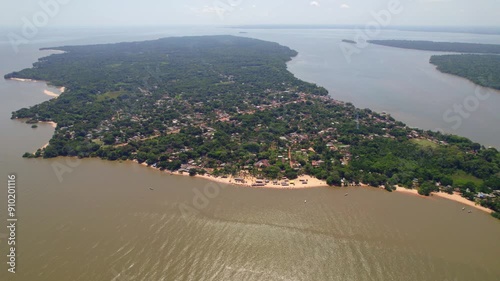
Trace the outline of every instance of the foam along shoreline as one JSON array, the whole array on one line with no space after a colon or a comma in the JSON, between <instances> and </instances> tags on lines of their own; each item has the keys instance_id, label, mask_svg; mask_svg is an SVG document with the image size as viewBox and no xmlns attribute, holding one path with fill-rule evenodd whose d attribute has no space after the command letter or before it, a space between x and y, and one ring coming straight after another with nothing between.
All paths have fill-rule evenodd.
<instances>
[{"instance_id":1,"label":"foam along shoreline","mask_svg":"<svg viewBox=\"0 0 500 281\"><path fill-rule=\"evenodd\" d=\"M433 192L430 196L435 196L457 202L474 208L491 214L493 212L492 210L477 204L476 203L465 198L460 195L459 193L455 192L452 194L450 194L442 192ZM396 192L398 192L417 196L422 198L429 199L429 197L418 194L418 191L415 189L409 189L397 186L396 188Z\"/></svg>"}]
</instances>

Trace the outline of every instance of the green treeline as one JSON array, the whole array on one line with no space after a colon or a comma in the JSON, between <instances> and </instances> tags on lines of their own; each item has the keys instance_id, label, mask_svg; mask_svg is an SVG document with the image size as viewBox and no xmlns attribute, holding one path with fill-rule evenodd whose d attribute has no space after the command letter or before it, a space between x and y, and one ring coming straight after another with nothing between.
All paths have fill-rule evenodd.
<instances>
[{"instance_id":1,"label":"green treeline","mask_svg":"<svg viewBox=\"0 0 500 281\"><path fill-rule=\"evenodd\" d=\"M438 70L442 72L463 77L479 85L500 90L500 55L481 55L464 54L460 55L448 55L432 56L429 63L436 65Z\"/></svg>"}]
</instances>

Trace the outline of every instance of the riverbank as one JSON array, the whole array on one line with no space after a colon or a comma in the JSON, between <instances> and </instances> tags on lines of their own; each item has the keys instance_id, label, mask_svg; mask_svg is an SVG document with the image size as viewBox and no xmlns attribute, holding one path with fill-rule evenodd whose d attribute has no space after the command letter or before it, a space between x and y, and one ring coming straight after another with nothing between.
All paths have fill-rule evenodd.
<instances>
[{"instance_id":1,"label":"riverbank","mask_svg":"<svg viewBox=\"0 0 500 281\"><path fill-rule=\"evenodd\" d=\"M49 90L44 90L44 94L49 96L51 97L58 98L63 92L64 94L64 92L66 88L64 87L60 87L62 88L59 88L60 93L58 94Z\"/></svg>"},{"instance_id":2,"label":"riverbank","mask_svg":"<svg viewBox=\"0 0 500 281\"><path fill-rule=\"evenodd\" d=\"M158 168L150 166L145 163L141 163L140 165L160 171L169 175L185 176L202 179L223 184L248 187L261 188L286 189L300 189L309 188L328 187L328 184L324 181L314 178L310 176L306 175L301 176L296 179L292 180L280 180L275 183L273 181L265 182L265 180L259 179L247 174L236 177L231 176L221 177L217 177L209 174L201 175L190 176L188 172L172 172L166 170L162 171ZM263 185L254 185L261 181L262 181ZM133 160L132 162L139 164L137 160ZM283 185L284 181L287 185Z\"/></svg>"},{"instance_id":3,"label":"riverbank","mask_svg":"<svg viewBox=\"0 0 500 281\"><path fill-rule=\"evenodd\" d=\"M55 129L57 127L57 123L56 123L52 121L39 121L39 123L51 125L50 126ZM43 146L38 149L43 150L45 149L45 148L49 146L49 142L47 142L47 143L43 145ZM35 152L37 151L33 152L33 154L37 153Z\"/></svg>"},{"instance_id":4,"label":"riverbank","mask_svg":"<svg viewBox=\"0 0 500 281\"><path fill-rule=\"evenodd\" d=\"M57 123L56 123L52 121L39 121L38 123L51 125L54 129L55 128L57 127Z\"/></svg>"},{"instance_id":5,"label":"riverbank","mask_svg":"<svg viewBox=\"0 0 500 281\"><path fill-rule=\"evenodd\" d=\"M280 184L284 181L282 180L275 184L271 181L264 185L260 186L254 186L252 185L260 180L249 175L238 177L229 176L225 177L217 177L207 174L203 175L196 175L191 177L198 178L214 182L231 185L240 186L259 188L284 189L300 189L311 188L330 187L326 182L307 175L298 178L292 181L288 181L288 187ZM491 214L492 210L479 205L463 197L458 193L449 194L443 192L431 193L431 196L435 196L457 202ZM430 199L431 197L420 195L416 189L409 189L397 186L395 191L397 192L420 197L426 199ZM186 173L165 171L167 170L161 171L170 175L183 176L190 176ZM143 166L160 171L160 169L149 166L145 163L142 163ZM361 184L362 187L370 187L369 185ZM136 159L133 163L138 163ZM290 182L294 182L293 186Z\"/></svg>"},{"instance_id":6,"label":"riverbank","mask_svg":"<svg viewBox=\"0 0 500 281\"><path fill-rule=\"evenodd\" d=\"M14 78L9 78L8 80L16 81L25 82L41 82L41 81L30 79Z\"/></svg>"},{"instance_id":7,"label":"riverbank","mask_svg":"<svg viewBox=\"0 0 500 281\"><path fill-rule=\"evenodd\" d=\"M435 196L457 202L474 208L491 214L493 211L465 198L460 195L459 193L455 192L452 194L450 194L442 192L435 192L430 194L432 195L430 196ZM416 189L409 189L397 186L396 188L396 192L398 192L416 196L427 199L432 197L420 195Z\"/></svg>"},{"instance_id":8,"label":"riverbank","mask_svg":"<svg viewBox=\"0 0 500 281\"><path fill-rule=\"evenodd\" d=\"M60 94L64 93L66 89L66 87L62 86L64 87L59 87L58 89L60 93L59 94L49 90L48 89L44 90L44 94L51 97L56 98L58 98ZM16 78L9 78L9 80L21 82L37 82L46 83L48 87L48 85L47 81L39 80L28 79Z\"/></svg>"}]
</instances>

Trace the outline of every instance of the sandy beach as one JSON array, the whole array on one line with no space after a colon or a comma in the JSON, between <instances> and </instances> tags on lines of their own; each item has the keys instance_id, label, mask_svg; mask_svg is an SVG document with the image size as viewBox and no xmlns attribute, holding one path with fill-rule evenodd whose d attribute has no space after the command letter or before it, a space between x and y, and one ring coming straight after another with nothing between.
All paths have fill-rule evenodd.
<instances>
[{"instance_id":1,"label":"sandy beach","mask_svg":"<svg viewBox=\"0 0 500 281\"><path fill-rule=\"evenodd\" d=\"M40 81L29 79L13 78L9 78L10 80L24 82L43 82L41 81Z\"/></svg>"},{"instance_id":2,"label":"sandy beach","mask_svg":"<svg viewBox=\"0 0 500 281\"><path fill-rule=\"evenodd\" d=\"M51 52L55 54L62 54L66 53L66 51L51 49L44 49L40 51L46 51Z\"/></svg>"},{"instance_id":3,"label":"sandy beach","mask_svg":"<svg viewBox=\"0 0 500 281\"><path fill-rule=\"evenodd\" d=\"M47 143L32 153L35 154L38 150L42 150L45 149L48 145L49 147L49 143Z\"/></svg>"},{"instance_id":4,"label":"sandy beach","mask_svg":"<svg viewBox=\"0 0 500 281\"><path fill-rule=\"evenodd\" d=\"M192 178L198 178L229 185L242 186L256 188L264 188L287 189L300 189L307 188L328 187L327 182L312 177L307 175L301 176L294 180L287 180L288 186L280 185L285 180L279 180L277 184L273 184L273 181L268 182L263 186L254 186L252 185L258 181L258 179L252 176L248 175L243 175L239 177L228 176L226 177L217 177L207 174L203 175L197 175ZM171 172L166 170L161 172L171 175L184 176L189 176L189 173ZM154 169L160 171L160 169L149 166L145 163L141 163L143 166ZM138 160L133 160L133 162L138 164ZM240 181L241 178L244 181Z\"/></svg>"},{"instance_id":5,"label":"sandy beach","mask_svg":"<svg viewBox=\"0 0 500 281\"><path fill-rule=\"evenodd\" d=\"M58 96L63 93L65 92L66 88L64 87L60 87L59 89L60 93L58 94L49 90L44 90L44 94L45 94L52 97L56 98L60 97Z\"/></svg>"},{"instance_id":6,"label":"sandy beach","mask_svg":"<svg viewBox=\"0 0 500 281\"><path fill-rule=\"evenodd\" d=\"M60 94L58 94L52 91L48 90L49 89L44 90L44 94L55 98L59 97L59 95L65 92L66 88L67 87L61 87L59 88ZM10 78L10 80L22 82L42 82L47 84L47 82L45 81L29 79L15 78Z\"/></svg>"},{"instance_id":7,"label":"sandy beach","mask_svg":"<svg viewBox=\"0 0 500 281\"><path fill-rule=\"evenodd\" d=\"M461 203L463 204L477 209L488 213L492 213L493 211L489 209L475 203L461 196L459 193L455 192L452 194L450 194L442 192L433 192L430 196L435 196L446 199ZM426 196L420 195L416 189L409 189L397 186L396 188L396 192L398 192L412 195L427 199L432 198Z\"/></svg>"},{"instance_id":8,"label":"sandy beach","mask_svg":"<svg viewBox=\"0 0 500 281\"><path fill-rule=\"evenodd\" d=\"M198 175L194 177L196 177L225 184L235 185L256 188L262 188L285 189L302 189L307 188L328 187L327 183L318 179L305 175L306 176L301 176L294 180L286 180L288 185L284 186L282 184L283 180L279 180L276 185L272 180L267 183L263 186L252 186L259 180L257 178L250 176L235 177L231 176L224 178L220 177L216 177L209 175ZM235 179L243 179L245 182L238 181Z\"/></svg>"},{"instance_id":9,"label":"sandy beach","mask_svg":"<svg viewBox=\"0 0 500 281\"><path fill-rule=\"evenodd\" d=\"M51 97L58 98L59 96L59 95L53 92L48 90L44 90L44 94L49 96Z\"/></svg>"},{"instance_id":10,"label":"sandy beach","mask_svg":"<svg viewBox=\"0 0 500 281\"><path fill-rule=\"evenodd\" d=\"M42 124L46 124L51 125L51 127L55 128L57 127L57 123L56 123L52 121L40 121L38 122ZM39 148L40 149L42 150L46 148L49 144L50 143L46 143L46 144ZM33 152L33 153L37 153L35 152L37 151Z\"/></svg>"},{"instance_id":11,"label":"sandy beach","mask_svg":"<svg viewBox=\"0 0 500 281\"><path fill-rule=\"evenodd\" d=\"M57 123L56 123L52 121L39 121L39 123L44 124L48 124L52 126L54 128L58 127L57 126Z\"/></svg>"},{"instance_id":12,"label":"sandy beach","mask_svg":"<svg viewBox=\"0 0 500 281\"><path fill-rule=\"evenodd\" d=\"M450 200L461 203L468 206L475 208L488 213L492 213L494 212L490 209L486 208L471 201L463 197L458 193L450 194L442 192L436 192L438 193L433 193L433 195Z\"/></svg>"},{"instance_id":13,"label":"sandy beach","mask_svg":"<svg viewBox=\"0 0 500 281\"><path fill-rule=\"evenodd\" d=\"M263 186L251 186L258 180L254 177L250 176L243 176L237 179L243 179L245 182L237 182L235 177L229 176L224 178L220 177L216 177L209 175L197 175L193 178L199 178L224 184L257 188L289 189L300 189L309 188L328 187L326 182L307 175L302 176L290 182L295 182L287 186L283 186L280 184L283 180L278 181L277 185L271 181ZM409 189L398 186L396 186L396 192L397 192L420 197L424 199L431 199L434 195L438 197L448 199L488 213L492 213L493 211L487 208L481 206L461 196L459 193L449 194L442 192L436 192L431 194L431 197L420 195L416 189ZM186 173L163 171L163 172L171 175L186 176L190 175ZM160 169L148 166L145 162L140 165L158 170ZM370 187L367 185L361 184L362 187ZM135 159L133 162L138 163Z\"/></svg>"},{"instance_id":14,"label":"sandy beach","mask_svg":"<svg viewBox=\"0 0 500 281\"><path fill-rule=\"evenodd\" d=\"M408 189L403 187L397 186L396 185L396 190L394 191L398 192L413 195L418 196L424 198L427 196L420 195L416 189Z\"/></svg>"}]
</instances>

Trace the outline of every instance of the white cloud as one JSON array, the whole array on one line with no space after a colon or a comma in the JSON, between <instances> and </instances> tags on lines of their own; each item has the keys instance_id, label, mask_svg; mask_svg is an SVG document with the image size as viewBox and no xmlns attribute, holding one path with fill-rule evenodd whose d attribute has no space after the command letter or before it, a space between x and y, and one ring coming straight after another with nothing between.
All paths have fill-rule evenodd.
<instances>
[{"instance_id":1,"label":"white cloud","mask_svg":"<svg viewBox=\"0 0 500 281\"><path fill-rule=\"evenodd\" d=\"M347 9L351 7L347 4L343 4L339 7L345 9Z\"/></svg>"}]
</instances>

